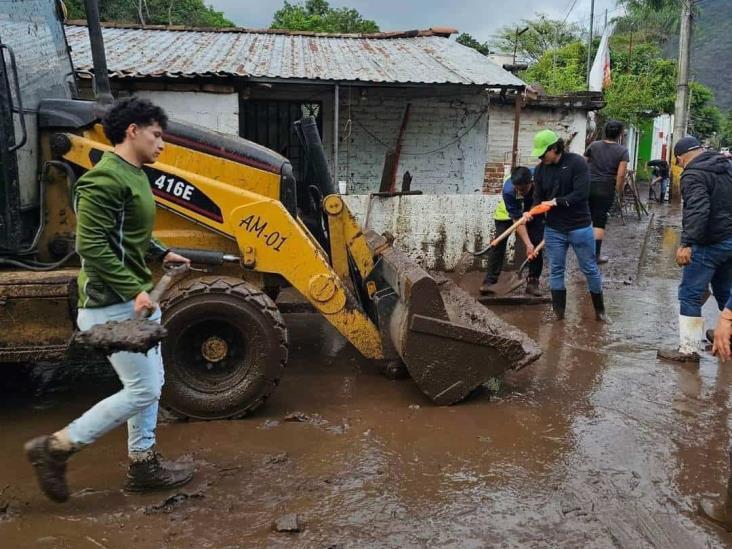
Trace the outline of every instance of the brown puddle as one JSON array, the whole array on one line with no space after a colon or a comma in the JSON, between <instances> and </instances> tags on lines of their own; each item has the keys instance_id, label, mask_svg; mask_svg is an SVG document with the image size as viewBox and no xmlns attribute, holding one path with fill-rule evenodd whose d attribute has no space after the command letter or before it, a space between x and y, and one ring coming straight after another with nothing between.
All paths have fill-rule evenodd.
<instances>
[{"instance_id":1,"label":"brown puddle","mask_svg":"<svg viewBox=\"0 0 732 549\"><path fill-rule=\"evenodd\" d=\"M73 382L76 388L30 399L11 399L6 392L0 411L0 546L5 547L436 547L722 547L732 542L732 537L704 523L696 514L697 496L722 494L727 472L729 385L732 373L707 356L698 368L663 363L655 359L657 345L675 342L676 290L679 273L672 260L678 240L679 212L658 215L651 226L642 269L636 268L646 226L630 223L623 228L614 220L609 228L606 303L613 325L596 324L583 280L573 273L565 323L551 322L548 305L495 308L503 319L525 330L545 352L539 361L508 376L455 407L434 407L410 380L387 381L314 314L290 315L291 361L279 387L262 410L242 421L161 424L159 429L160 449L169 457L181 456L198 464L196 481L176 492L130 497L121 492L125 461L125 432L120 428L71 460L69 479L74 495L66 505L52 504L40 494L20 450L24 439L56 429L115 388L100 368ZM274 532L273 523L295 513L300 533ZM475 290L480 279L469 274L464 285ZM710 320L716 317L712 300L704 308Z\"/></svg>"}]
</instances>

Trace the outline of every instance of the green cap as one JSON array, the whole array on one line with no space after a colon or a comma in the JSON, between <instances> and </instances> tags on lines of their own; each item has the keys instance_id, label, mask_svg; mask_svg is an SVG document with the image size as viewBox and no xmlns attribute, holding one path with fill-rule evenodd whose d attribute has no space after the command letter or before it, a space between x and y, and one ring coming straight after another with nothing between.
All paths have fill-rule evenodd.
<instances>
[{"instance_id":1,"label":"green cap","mask_svg":"<svg viewBox=\"0 0 732 549\"><path fill-rule=\"evenodd\" d=\"M559 136L554 131L546 129L539 132L534 136L533 144L532 157L540 157L544 155L548 148L559 141Z\"/></svg>"}]
</instances>

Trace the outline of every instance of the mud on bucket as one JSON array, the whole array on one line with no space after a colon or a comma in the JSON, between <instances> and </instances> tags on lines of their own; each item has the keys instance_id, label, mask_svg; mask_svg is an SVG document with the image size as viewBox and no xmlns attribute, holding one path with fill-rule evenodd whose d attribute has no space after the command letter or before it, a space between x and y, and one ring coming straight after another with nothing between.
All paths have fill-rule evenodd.
<instances>
[{"instance_id":1,"label":"mud on bucket","mask_svg":"<svg viewBox=\"0 0 732 549\"><path fill-rule=\"evenodd\" d=\"M460 401L476 388L509 369L518 369L538 359L541 353L537 344L521 331L502 320L449 280L443 278L438 281L402 252L389 246L381 249L377 270L389 286L375 295L380 327L385 340L389 340L419 388L438 405L449 405ZM377 250L380 235L371 234L367 237Z\"/></svg>"}]
</instances>

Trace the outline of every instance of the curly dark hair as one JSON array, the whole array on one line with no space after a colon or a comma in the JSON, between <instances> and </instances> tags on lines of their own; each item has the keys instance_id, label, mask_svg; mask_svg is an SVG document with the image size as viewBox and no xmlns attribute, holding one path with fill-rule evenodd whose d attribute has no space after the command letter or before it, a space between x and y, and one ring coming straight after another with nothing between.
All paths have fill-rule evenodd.
<instances>
[{"instance_id":1,"label":"curly dark hair","mask_svg":"<svg viewBox=\"0 0 732 549\"><path fill-rule=\"evenodd\" d=\"M163 130L167 128L168 116L162 108L145 99L131 97L117 101L101 120L106 135L112 144L116 145L124 141L127 129L132 123L142 127L151 125L157 122Z\"/></svg>"}]
</instances>

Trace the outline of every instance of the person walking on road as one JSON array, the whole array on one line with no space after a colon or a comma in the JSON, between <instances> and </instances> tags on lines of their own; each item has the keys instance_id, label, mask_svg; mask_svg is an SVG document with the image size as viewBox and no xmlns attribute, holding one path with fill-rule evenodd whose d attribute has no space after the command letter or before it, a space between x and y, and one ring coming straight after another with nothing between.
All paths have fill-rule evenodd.
<instances>
[{"instance_id":1,"label":"person walking on road","mask_svg":"<svg viewBox=\"0 0 732 549\"><path fill-rule=\"evenodd\" d=\"M593 142L584 153L590 168L590 183L589 204L595 240L595 251L597 263L602 264L607 263L608 257L600 255L606 228L608 213L614 202L616 193L622 193L629 159L629 153L627 148L619 143L623 133L623 123L611 119L604 127L605 139Z\"/></svg>"},{"instance_id":2,"label":"person walking on road","mask_svg":"<svg viewBox=\"0 0 732 549\"><path fill-rule=\"evenodd\" d=\"M668 162L663 159L655 159L647 163L647 166L652 168L653 172L653 177L649 187L649 202L654 198L659 204L665 202L670 176L670 168Z\"/></svg>"},{"instance_id":3,"label":"person walking on road","mask_svg":"<svg viewBox=\"0 0 732 549\"><path fill-rule=\"evenodd\" d=\"M678 292L680 306L679 323L679 345L673 348L658 349L658 358L684 362L700 362L699 350L704 331L702 307L707 287L711 284L713 294L722 312L728 302L732 285L732 163L721 154L711 151L705 152L696 138L689 136L681 139L674 147L674 153L680 166L684 168L681 178L681 190L683 202L681 244L676 254L676 263L684 268Z\"/></svg>"},{"instance_id":4,"label":"person walking on road","mask_svg":"<svg viewBox=\"0 0 732 549\"><path fill-rule=\"evenodd\" d=\"M528 212L533 205L534 184L533 179L533 170L519 165L512 172L511 177L504 183L502 191L502 198L497 207L494 215L495 229L495 234L500 235L522 218L524 212ZM525 246L527 257L531 259L528 266L528 277L525 291L528 296L542 296L539 283L543 267L543 260L542 251L535 255L535 248L543 240L544 224L543 218L536 218L529 222L518 226L516 233ZM490 287L498 282L505 256L507 239L504 239L492 249L488 258L488 265L485 277L480 290L483 294L490 293Z\"/></svg>"},{"instance_id":5,"label":"person walking on road","mask_svg":"<svg viewBox=\"0 0 732 549\"><path fill-rule=\"evenodd\" d=\"M143 165L155 162L164 147L162 136L168 118L162 109L145 100L132 98L123 100L111 107L102 121L104 132L115 148L105 153L97 164L79 179L75 186L76 248L81 260L77 324L82 331L97 324L132 319L151 312L150 320L160 322L160 310L147 293L153 288L152 274L145 262L146 255L168 262L188 263L187 259L169 251L152 236L155 213L155 202ZM183 484L192 478L193 467L162 462L155 446L158 403L163 382L163 365L159 346L145 353L116 352L108 357L123 386L119 392L98 403L63 429L51 435L34 438L25 444L25 452L34 469L42 490L52 501L65 502L69 496L66 475L67 460L72 455L122 423L127 422L129 463L126 488L132 492L167 488Z\"/></svg>"},{"instance_id":6,"label":"person walking on road","mask_svg":"<svg viewBox=\"0 0 732 549\"><path fill-rule=\"evenodd\" d=\"M584 158L577 154L565 151L563 142L556 133L550 130L542 130L534 136L532 155L541 159L535 171L535 183L534 204L543 203L552 207L546 214L544 237L546 251L550 266L550 284L553 309L557 319L564 319L566 304L565 274L567 249L572 246L589 288L597 320L608 321L603 298L602 277L596 262L594 237L588 200L590 183L589 169ZM530 215L524 214L530 220Z\"/></svg>"}]
</instances>

